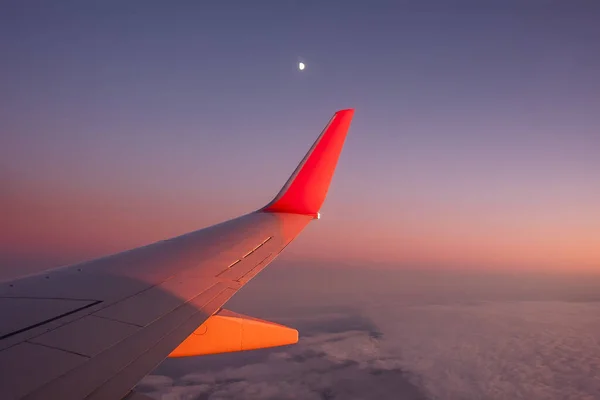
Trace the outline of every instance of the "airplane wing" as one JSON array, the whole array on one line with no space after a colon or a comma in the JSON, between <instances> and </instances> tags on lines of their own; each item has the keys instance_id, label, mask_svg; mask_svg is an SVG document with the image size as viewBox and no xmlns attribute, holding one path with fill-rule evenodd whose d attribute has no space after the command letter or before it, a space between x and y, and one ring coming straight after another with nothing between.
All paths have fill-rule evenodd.
<instances>
[{"instance_id":1,"label":"airplane wing","mask_svg":"<svg viewBox=\"0 0 600 400\"><path fill-rule=\"evenodd\" d=\"M223 305L243 286L271 262L299 233L312 220L319 217L319 210L324 200L354 112L350 110L337 111L281 191L268 205L254 212L220 224L117 254L0 283L0 398L7 399L101 399L139 398L131 390L140 379L150 372L165 358L219 353L269 347L298 342L297 330L222 309Z\"/></svg>"}]
</instances>

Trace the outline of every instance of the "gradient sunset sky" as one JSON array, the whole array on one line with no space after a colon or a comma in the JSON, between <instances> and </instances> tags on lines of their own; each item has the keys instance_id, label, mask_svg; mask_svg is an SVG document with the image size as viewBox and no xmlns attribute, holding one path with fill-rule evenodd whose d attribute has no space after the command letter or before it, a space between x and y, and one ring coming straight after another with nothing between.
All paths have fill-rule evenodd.
<instances>
[{"instance_id":1,"label":"gradient sunset sky","mask_svg":"<svg viewBox=\"0 0 600 400\"><path fill-rule=\"evenodd\" d=\"M533 1L449 2L255 1L125 1L81 2L11 1L0 11L0 271L27 271L87 259L191 231L260 208L277 193L335 110L352 107L357 111L320 221L313 223L281 257L288 261L394 268L417 267L600 272L600 8L592 1ZM308 66L301 73L296 66L300 60Z\"/></svg>"}]
</instances>

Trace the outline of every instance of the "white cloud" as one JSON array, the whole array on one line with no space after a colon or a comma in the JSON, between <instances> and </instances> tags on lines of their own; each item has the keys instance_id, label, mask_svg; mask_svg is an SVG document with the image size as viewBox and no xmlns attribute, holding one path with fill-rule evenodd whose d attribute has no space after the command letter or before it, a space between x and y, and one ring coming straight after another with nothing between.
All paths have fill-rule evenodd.
<instances>
[{"instance_id":1,"label":"white cloud","mask_svg":"<svg viewBox=\"0 0 600 400\"><path fill-rule=\"evenodd\" d=\"M418 390L409 383L398 368L399 362L382 353L379 340L372 337L369 332L359 331L320 334L303 339L298 345L272 352L263 362L225 368L212 372L190 373L174 380L171 387L165 386L168 376L163 380L154 375L144 379L138 389L156 398L165 399L187 399L200 393L196 392L198 386L211 385L210 394L205 397L212 400L221 399L296 399L317 400L338 398L347 399L360 399L369 398L377 393L377 399L398 399L397 394L406 392L407 399L424 399Z\"/></svg>"},{"instance_id":2,"label":"white cloud","mask_svg":"<svg viewBox=\"0 0 600 400\"><path fill-rule=\"evenodd\" d=\"M519 277L511 278L437 277L430 274L419 280L400 274L359 274L340 283L337 291L308 285L316 279L307 273L304 284L298 284L298 279L290 279L289 287L281 288L284 277L275 276L278 286L267 280L230 307L241 312L269 319L268 310L286 315L276 320L299 329L302 340L295 346L252 352L203 357L187 361L175 360L165 363L154 373L164 378L147 377L139 388L163 399L348 399L511 400L600 399L600 302L592 301L600 291L590 292L593 285L579 282L557 282L531 278L525 282ZM591 300L586 302L564 301L545 301L550 298ZM247 299L260 299L253 304Z\"/></svg>"},{"instance_id":3,"label":"white cloud","mask_svg":"<svg viewBox=\"0 0 600 400\"><path fill-rule=\"evenodd\" d=\"M411 371L421 379L421 383L430 397L437 399L566 399L600 399L600 303L538 302L489 302L475 305L435 305L398 308L392 318L373 313L375 319L385 335L385 345L399 355L400 366Z\"/></svg>"}]
</instances>

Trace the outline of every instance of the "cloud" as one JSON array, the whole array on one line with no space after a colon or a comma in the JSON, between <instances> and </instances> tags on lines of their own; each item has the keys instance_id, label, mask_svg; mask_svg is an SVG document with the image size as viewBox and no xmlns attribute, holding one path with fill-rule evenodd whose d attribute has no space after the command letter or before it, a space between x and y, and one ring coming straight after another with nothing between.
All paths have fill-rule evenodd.
<instances>
[{"instance_id":1,"label":"cloud","mask_svg":"<svg viewBox=\"0 0 600 400\"><path fill-rule=\"evenodd\" d=\"M263 352L263 357L255 362L226 367L218 370L205 369L173 378L161 375L150 375L141 382L137 390L156 398L165 399L290 399L322 400L327 399L363 399L367 398L392 399L404 398L410 400L420 400L426 397L410 382L409 375L400 368L400 362L392 355L382 352L380 339L376 333L362 330L353 330L344 332L322 333L304 337L298 345Z\"/></svg>"},{"instance_id":2,"label":"cloud","mask_svg":"<svg viewBox=\"0 0 600 400\"><path fill-rule=\"evenodd\" d=\"M596 399L600 398L600 334L600 302L580 303L553 301L533 302L486 302L468 305L434 305L398 308L393 319L376 316L387 339L386 343L399 354L400 367L409 370L421 378L422 388L433 398L438 399Z\"/></svg>"},{"instance_id":3,"label":"cloud","mask_svg":"<svg viewBox=\"0 0 600 400\"><path fill-rule=\"evenodd\" d=\"M360 284L348 283L336 292L324 291L317 300L302 291L308 285L297 285L299 289L287 288L285 293L265 293L265 285L256 288L265 298L247 308L268 309L268 297L279 299L272 311L285 310L284 317L275 320L299 329L301 340L294 346L256 351L166 361L150 376L144 379L138 389L159 399L398 399L439 400L570 399L585 400L600 399L600 301L559 301L546 298L581 299L579 287L559 296L553 286L537 288L528 284L526 291L519 289L524 285L519 281L516 290L509 281L500 284L497 278L479 279L470 285L434 280L428 285L419 281L418 291L414 281L385 278L385 282L373 282L365 278ZM299 298L331 305L299 307ZM243 309L242 296L233 309L252 314L256 313ZM250 291L246 298L254 298ZM359 292L366 287L370 292Z\"/></svg>"}]
</instances>

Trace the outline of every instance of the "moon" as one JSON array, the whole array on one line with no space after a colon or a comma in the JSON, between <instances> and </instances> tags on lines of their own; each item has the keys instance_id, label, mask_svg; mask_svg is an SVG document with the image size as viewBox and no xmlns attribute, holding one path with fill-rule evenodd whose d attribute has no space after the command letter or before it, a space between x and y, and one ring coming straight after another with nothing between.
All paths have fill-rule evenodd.
<instances>
[{"instance_id":1,"label":"moon","mask_svg":"<svg viewBox=\"0 0 600 400\"><path fill-rule=\"evenodd\" d=\"M304 70L306 66L305 65L303 62L299 62L298 64L298 68L300 71Z\"/></svg>"}]
</instances>

